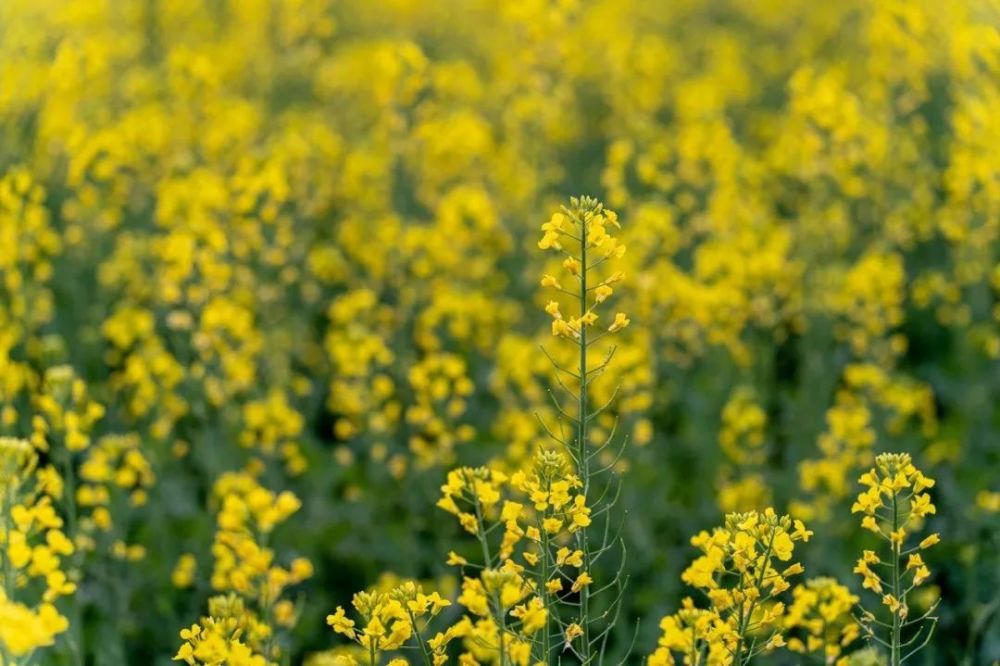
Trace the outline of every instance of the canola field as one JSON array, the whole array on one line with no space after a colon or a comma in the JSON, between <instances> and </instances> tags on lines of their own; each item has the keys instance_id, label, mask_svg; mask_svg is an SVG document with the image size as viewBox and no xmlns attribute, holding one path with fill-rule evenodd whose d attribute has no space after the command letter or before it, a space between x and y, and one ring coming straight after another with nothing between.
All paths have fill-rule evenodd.
<instances>
[{"instance_id":1,"label":"canola field","mask_svg":"<svg viewBox=\"0 0 1000 666\"><path fill-rule=\"evenodd\" d=\"M1000 664L1000 5L994 0L432 0L2 0L0 29L0 666L590 666L945 665Z\"/></svg>"}]
</instances>

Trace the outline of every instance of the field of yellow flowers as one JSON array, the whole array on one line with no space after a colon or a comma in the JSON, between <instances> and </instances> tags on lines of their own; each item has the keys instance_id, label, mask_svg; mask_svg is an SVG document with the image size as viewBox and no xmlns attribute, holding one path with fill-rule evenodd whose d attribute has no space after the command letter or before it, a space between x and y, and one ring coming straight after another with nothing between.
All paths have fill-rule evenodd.
<instances>
[{"instance_id":1,"label":"field of yellow flowers","mask_svg":"<svg viewBox=\"0 0 1000 666\"><path fill-rule=\"evenodd\" d=\"M432 0L0 0L0 666L218 666L879 665L1000 663L1000 4L995 0Z\"/></svg>"}]
</instances>

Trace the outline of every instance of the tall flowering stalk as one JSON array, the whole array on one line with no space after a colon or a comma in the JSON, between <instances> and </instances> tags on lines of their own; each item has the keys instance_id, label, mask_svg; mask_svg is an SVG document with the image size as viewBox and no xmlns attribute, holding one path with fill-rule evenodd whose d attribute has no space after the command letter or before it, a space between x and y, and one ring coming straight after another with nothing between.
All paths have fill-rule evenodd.
<instances>
[{"instance_id":1,"label":"tall flowering stalk","mask_svg":"<svg viewBox=\"0 0 1000 666\"><path fill-rule=\"evenodd\" d=\"M373 606L370 595L355 597L355 606L366 625L359 631L341 608L327 619L333 629L356 642L366 653L368 665L375 666L414 643L428 666L447 663L449 643L459 638L464 648L458 663L521 666L560 663L572 655L581 664L599 663L617 616L625 583L621 567L610 581L598 584L591 568L616 546L608 514L614 503L610 481L599 493L593 485L614 463L597 468L593 461L611 444L613 433L600 445L591 447L589 425L609 404L595 409L588 401L588 390L610 361L615 349L612 345L601 363L591 367L587 356L595 342L628 326L628 316L619 312L600 334L588 335L600 319L597 310L613 293L612 285L624 279L621 271L597 278L598 267L623 255L625 248L607 230L619 227L617 215L592 198L576 198L544 224L540 247L562 253L562 266L574 285L564 289L559 277L544 275L542 285L574 298L574 313L566 318L555 299L547 304L554 336L574 342L575 369L544 351L557 370L557 381L576 405L565 409L561 400L551 395L564 424L570 424L573 435L561 436L545 427L557 446L540 449L526 468L511 472L492 467L452 469L449 473L437 506L456 517L460 525L479 542L474 555L449 552L447 564L462 568L463 580L458 602L466 613L453 624L425 641L415 619L404 612L410 605L387 596ZM602 539L591 538L592 521L602 515ZM594 600L602 591L615 594L595 613Z\"/></svg>"},{"instance_id":2,"label":"tall flowering stalk","mask_svg":"<svg viewBox=\"0 0 1000 666\"><path fill-rule=\"evenodd\" d=\"M48 468L37 470L38 458L32 445L26 440L0 436L0 662L6 666L17 666L29 663L39 650L52 646L58 636L69 628L69 621L57 610L56 603L61 597L74 594L77 585L69 580L64 569L64 559L74 554L74 546L63 531L63 520L57 513L51 496L44 492L42 476L52 479L55 472Z\"/></svg>"},{"instance_id":3,"label":"tall flowering stalk","mask_svg":"<svg viewBox=\"0 0 1000 666\"><path fill-rule=\"evenodd\" d=\"M877 456L874 467L860 477L860 483L868 487L858 497L852 508L853 513L863 513L862 527L871 531L887 542L889 555L885 562L876 551L865 550L854 569L862 578L863 587L882 597L882 605L889 610L889 622L881 620L874 611L864 609L859 620L868 640L878 643L890 651L890 666L899 666L928 644L938 620L933 614L939 600L930 605L921 615L911 618L907 596L930 578L930 572L923 560L921 552L939 542L939 536L935 532L907 549L907 537L920 527L927 515L937 512L925 490L934 486L935 482L915 468L908 454L886 454Z\"/></svg>"},{"instance_id":4,"label":"tall flowering stalk","mask_svg":"<svg viewBox=\"0 0 1000 666\"><path fill-rule=\"evenodd\" d=\"M540 284L566 295L575 301L573 314L564 317L559 301L551 299L544 308L552 318L552 334L572 341L578 349L576 368L566 368L545 351L559 375L558 383L575 404L575 414L564 410L560 401L552 396L560 417L572 426L575 436L569 439L546 428L548 433L573 459L581 485L579 496L591 508L592 485L603 470L593 468L592 462L611 442L614 430L605 442L595 447L590 446L589 425L608 405L595 408L587 401L590 388L610 362L616 348L611 346L601 362L592 368L589 361L590 348L605 337L626 327L630 321L625 313L617 312L609 325L598 327L599 309L613 294L613 285L625 278L621 271L605 272L602 279L598 270L606 263L622 257L626 249L610 231L620 228L617 214L595 199L587 196L571 198L569 206L556 213L542 226L543 236L538 244L540 249L558 252L563 256L561 277L545 274ZM611 622L600 629L591 614L592 597L595 593L589 585L580 588L577 630L582 633L577 654L584 664L592 662L611 629ZM611 549L607 539L595 547L588 529L580 529L575 534L576 547L582 554L583 572L590 572L597 559ZM597 508L597 513L604 514L610 509L610 505ZM624 582L616 577L612 584L621 586Z\"/></svg>"},{"instance_id":5,"label":"tall flowering stalk","mask_svg":"<svg viewBox=\"0 0 1000 666\"><path fill-rule=\"evenodd\" d=\"M180 632L181 645L174 659L192 666L212 666L225 663L252 666L276 666L284 656L278 631L293 628L299 616L295 603L282 597L287 588L299 584L313 575L313 567L309 560L301 557L293 559L288 569L278 565L276 552L268 544L273 530L301 507L300 500L290 491L275 493L261 485L256 478L257 469L252 467L248 471L223 474L215 483L214 494L220 505L212 551L215 559L210 583L219 594L209 600L208 615Z\"/></svg>"}]
</instances>

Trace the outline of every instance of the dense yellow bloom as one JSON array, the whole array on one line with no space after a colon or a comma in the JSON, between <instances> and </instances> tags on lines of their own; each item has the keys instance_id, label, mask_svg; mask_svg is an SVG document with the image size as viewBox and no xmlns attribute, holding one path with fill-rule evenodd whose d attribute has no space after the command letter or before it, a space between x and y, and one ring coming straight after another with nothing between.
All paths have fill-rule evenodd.
<instances>
[{"instance_id":1,"label":"dense yellow bloom","mask_svg":"<svg viewBox=\"0 0 1000 666\"><path fill-rule=\"evenodd\" d=\"M746 664L758 653L784 646L783 633L786 628L785 604L778 597L790 587L787 578L804 572L802 565L796 562L778 569L778 562L790 562L796 541L808 541L812 534L800 521L787 516L779 516L770 508L762 512L733 513L726 516L725 526L693 537L691 542L702 552L681 575L683 581L703 591L711 603L707 610L697 610L690 599L685 601L685 608L676 615L665 618L661 624L664 634L658 650L650 658L653 663L673 664L671 652L683 652L687 663L701 663L699 655L706 651L711 664ZM762 645L750 636L768 638ZM690 629L692 635L684 636L684 628Z\"/></svg>"},{"instance_id":2,"label":"dense yellow bloom","mask_svg":"<svg viewBox=\"0 0 1000 666\"><path fill-rule=\"evenodd\" d=\"M197 561L193 554L188 553L184 553L179 558L171 574L171 581L175 587L182 588L189 588L194 582L195 576L197 572Z\"/></svg>"},{"instance_id":3,"label":"dense yellow bloom","mask_svg":"<svg viewBox=\"0 0 1000 666\"><path fill-rule=\"evenodd\" d=\"M483 515L490 515L500 500L503 486L509 478L501 472L484 468L461 468L449 472L446 484L441 487L442 496L437 503L438 507L456 516L464 528L471 533L475 534L486 528L482 525Z\"/></svg>"},{"instance_id":4,"label":"dense yellow bloom","mask_svg":"<svg viewBox=\"0 0 1000 666\"><path fill-rule=\"evenodd\" d=\"M71 453L85 450L90 444L90 432L98 421L103 418L105 411L104 406L89 398L86 384L76 376L72 367L64 365L47 368L44 376L45 392L35 398L36 407L43 421L36 420L35 426L34 445L40 449L48 450L50 438L56 436L61 438L61 444Z\"/></svg>"},{"instance_id":5,"label":"dense yellow bloom","mask_svg":"<svg viewBox=\"0 0 1000 666\"><path fill-rule=\"evenodd\" d=\"M796 586L792 593L793 601L788 607L784 621L790 636L787 641L788 649L800 653L817 653L828 663L833 662L859 637L860 629L853 616L853 609L858 600L846 587L829 578L815 578Z\"/></svg>"},{"instance_id":6,"label":"dense yellow bloom","mask_svg":"<svg viewBox=\"0 0 1000 666\"><path fill-rule=\"evenodd\" d=\"M852 513L861 512L868 516L877 516L880 509L889 508L894 504L906 503L905 507L897 505L893 510L908 515L897 520L898 524L905 526L911 518L921 518L936 511L927 494L921 491L934 486L934 480L926 477L914 467L908 454L882 454L876 460L876 467L861 476L859 482L869 488L860 494L852 507Z\"/></svg>"},{"instance_id":7,"label":"dense yellow bloom","mask_svg":"<svg viewBox=\"0 0 1000 666\"><path fill-rule=\"evenodd\" d=\"M722 449L731 460L738 463L751 463L760 461L761 447L764 443L767 416L755 399L753 390L748 387L740 387L735 390L723 408L721 416L722 426L719 435L719 442Z\"/></svg>"},{"instance_id":8,"label":"dense yellow bloom","mask_svg":"<svg viewBox=\"0 0 1000 666\"><path fill-rule=\"evenodd\" d=\"M608 231L608 227L621 229L617 214L598 201L588 197L572 197L569 206L554 214L542 226L543 235L537 246L543 250L554 250L568 254L560 267L585 291L576 315L564 319L558 301L549 301L544 310L552 317L552 334L557 337L579 337L583 328L597 325L599 315L593 310L615 293L611 285L624 279L620 271L601 279L593 269L608 259L620 259L625 253L625 246ZM575 294L575 290L563 288L560 279L545 273L540 284L568 294ZM624 313L617 312L607 331L614 334L631 323Z\"/></svg>"},{"instance_id":9,"label":"dense yellow bloom","mask_svg":"<svg viewBox=\"0 0 1000 666\"><path fill-rule=\"evenodd\" d=\"M15 489L21 485L31 473L37 463L37 457L31 443L26 440L9 437L0 437L0 488L6 493L8 488Z\"/></svg>"},{"instance_id":10,"label":"dense yellow bloom","mask_svg":"<svg viewBox=\"0 0 1000 666\"><path fill-rule=\"evenodd\" d=\"M286 587L297 584L312 575L312 569L307 560L295 560L287 570L275 564L273 551L263 544L265 536L300 508L298 497L288 491L276 494L260 485L252 475L245 473L224 474L215 484L215 496L221 503L217 519L218 527L213 546L214 564L211 580L214 589L221 591L234 591L266 606L275 603Z\"/></svg>"},{"instance_id":11,"label":"dense yellow bloom","mask_svg":"<svg viewBox=\"0 0 1000 666\"><path fill-rule=\"evenodd\" d=\"M52 646L57 636L67 630L69 626L67 619L61 615L52 604L43 603L35 610L0 596L0 645L14 657L21 657L41 648Z\"/></svg>"},{"instance_id":12,"label":"dense yellow bloom","mask_svg":"<svg viewBox=\"0 0 1000 666\"><path fill-rule=\"evenodd\" d=\"M736 388L723 408L718 439L720 447L728 462L720 472L718 503L721 509L727 512L744 510L769 504L771 493L760 473L767 454L765 446L767 419L766 413L757 402L754 390L749 385Z\"/></svg>"},{"instance_id":13,"label":"dense yellow bloom","mask_svg":"<svg viewBox=\"0 0 1000 666\"><path fill-rule=\"evenodd\" d=\"M874 343L883 343L887 332L900 324L903 319L902 303L905 295L904 284L905 276L902 257L897 254L870 253L860 258L857 263L837 278L837 288L831 292L829 306L831 312L844 317L850 321L850 326L834 329L850 343L854 351L860 355L869 352Z\"/></svg>"},{"instance_id":14,"label":"dense yellow bloom","mask_svg":"<svg viewBox=\"0 0 1000 666\"><path fill-rule=\"evenodd\" d=\"M386 651L396 650L413 641L425 660L429 660L436 664L444 664L448 642L461 634L456 625L429 638L423 636L430 621L451 604L449 600L442 598L437 591L425 594L422 586L413 581L405 581L384 591L374 590L355 594L351 604L362 621L357 624L349 618L343 608L338 606L333 614L327 616L326 621L333 631L346 637L357 645L370 665L377 663L379 655ZM399 657L388 663L407 663ZM355 664L360 662L353 660L347 663Z\"/></svg>"},{"instance_id":15,"label":"dense yellow bloom","mask_svg":"<svg viewBox=\"0 0 1000 666\"><path fill-rule=\"evenodd\" d=\"M661 634L656 651L649 656L648 663L652 666L671 666L675 664L674 653L679 653L684 656L682 663L692 666L703 664L724 665L733 663L732 651L738 641L733 626L724 620L716 612L696 608L691 598L685 598L682 603L682 607L676 614L662 618L660 624Z\"/></svg>"},{"instance_id":16,"label":"dense yellow bloom","mask_svg":"<svg viewBox=\"0 0 1000 666\"><path fill-rule=\"evenodd\" d=\"M610 519L595 469L623 478L631 517L624 535L668 523L677 507L718 506L727 514L789 501L789 513L839 537L859 472L873 465L878 448L903 446L956 471L939 503L925 479L894 476L856 497L860 539L886 539L885 548L858 564L861 585L914 616L918 600L884 584L891 550L906 581L930 591L927 523L984 535L1000 503L983 460L989 437L962 437L992 385L989 362L1000 358L1000 180L1000 43L993 8L982 2L750 2L242 0L146 2L5 0L0 12L0 433L25 435L39 455L38 470L19 460L0 477L22 478L1 547L18 572L12 600L36 612L47 595L67 616L76 583L87 590L86 637L97 636L112 580L126 596L168 586L145 578L154 570L193 590L199 572L217 591L238 591L260 617L284 625L296 615L280 596L311 569L281 559L280 524L302 541L354 530L362 544L417 516L437 540L451 521L426 521L418 490L457 466L439 503L466 533L446 561L487 588L479 573L503 571L518 582L466 598L477 608L511 599L536 621L542 599L551 635L582 651L601 620L581 617L586 596L615 583L584 542ZM698 559L687 574L720 613L744 603L718 567L747 566L769 549L773 571L773 595L797 575L794 527L764 548L750 528ZM539 661L539 649L494 610L442 632L463 645L462 664L492 663L502 642L517 660ZM599 188L606 203L578 197L550 216L552 199L574 181ZM971 581L988 560L978 540L962 550ZM564 456L561 477L537 473L538 451ZM389 547L386 557L422 570L427 558ZM250 484L224 474L251 461L262 470ZM332 512L298 512L298 498L338 504ZM333 562L350 556L348 540L320 545ZM798 493L777 477L782 463L797 465ZM551 397L561 381L588 406ZM620 454L606 439L624 434L634 446ZM977 508L962 517L947 513L973 496ZM128 510L140 508L151 528L130 524ZM163 507L177 488L190 496L178 506ZM539 341L569 374L537 355ZM160 529L181 534L161 552ZM212 543L184 542L213 528ZM217 510L196 515L205 495ZM626 612L645 602L625 593ZM780 648L780 633L758 644ZM545 336L534 328L545 307Z\"/></svg>"},{"instance_id":17,"label":"dense yellow bloom","mask_svg":"<svg viewBox=\"0 0 1000 666\"><path fill-rule=\"evenodd\" d=\"M182 661L192 666L270 666L276 663L266 652L265 647L271 634L271 629L246 607L242 599L232 595L213 597L209 602L209 615L190 627L181 631L182 646L174 657L174 661Z\"/></svg>"},{"instance_id":18,"label":"dense yellow bloom","mask_svg":"<svg viewBox=\"0 0 1000 666\"><path fill-rule=\"evenodd\" d=\"M510 613L511 616L521 621L520 630L525 634L530 636L547 627L547 618L548 612L541 598L535 596L528 603L517 606Z\"/></svg>"},{"instance_id":19,"label":"dense yellow bloom","mask_svg":"<svg viewBox=\"0 0 1000 666\"><path fill-rule=\"evenodd\" d=\"M88 450L79 471L79 483L76 487L75 499L77 506L87 514L81 521L81 526L85 532L92 534L96 532L109 533L114 525L111 507L123 501L134 508L146 505L149 490L157 480L151 464L142 450L138 435L131 433L127 435L108 435L100 437Z\"/></svg>"},{"instance_id":20,"label":"dense yellow bloom","mask_svg":"<svg viewBox=\"0 0 1000 666\"><path fill-rule=\"evenodd\" d=\"M271 666L281 659L281 646L274 638L277 626L290 626L295 616L294 604L280 598L286 589L311 577L314 569L305 558L297 558L286 568L277 564L274 551L265 545L271 531L300 508L298 497L288 491L276 494L262 486L251 472L225 473L215 482L214 498L220 504L212 552L214 560L210 581L214 589L228 594L210 599L208 615L200 623L180 632L183 643L174 659L196 666L213 666L224 663L242 664L246 666ZM174 572L174 584L185 587L196 566L194 559L188 556L181 558Z\"/></svg>"},{"instance_id":21,"label":"dense yellow bloom","mask_svg":"<svg viewBox=\"0 0 1000 666\"><path fill-rule=\"evenodd\" d=\"M302 474L307 464L302 457L297 441L302 432L304 420L300 413L289 403L288 398L283 392L273 389L265 399L248 401L242 407L244 429L239 438L242 445L249 448L257 448L266 454L280 453L286 465L286 469L293 475Z\"/></svg>"},{"instance_id":22,"label":"dense yellow bloom","mask_svg":"<svg viewBox=\"0 0 1000 666\"><path fill-rule=\"evenodd\" d=\"M456 516L463 528L478 538L485 562L476 576L465 575L458 601L470 613L433 642L445 643L460 635L469 651L463 659L493 660L501 652L514 663L523 666L548 650L553 615L560 613L561 593L581 594L595 582L589 572L579 570L585 566L585 551L564 545L569 538L578 536L591 524L591 512L581 491L584 482L573 472L568 456L553 450L540 450L529 468L506 475L493 468L461 468L450 471L437 506ZM339 632L349 635L355 631L353 623L340 611L328 619ZM567 632L566 645L586 632L580 624L589 620L582 616L573 632ZM452 552L447 563L466 567L469 560ZM495 558L492 554L491 537L500 527L502 532Z\"/></svg>"},{"instance_id":23,"label":"dense yellow bloom","mask_svg":"<svg viewBox=\"0 0 1000 666\"><path fill-rule=\"evenodd\" d=\"M452 462L455 455L455 446L474 439L476 432L474 427L459 422L466 410L466 402L474 389L472 381L468 378L465 360L454 354L434 354L413 365L408 372L408 381L414 395L414 403L405 411L405 418L411 429L410 448L419 466L424 467L434 464Z\"/></svg>"}]
</instances>

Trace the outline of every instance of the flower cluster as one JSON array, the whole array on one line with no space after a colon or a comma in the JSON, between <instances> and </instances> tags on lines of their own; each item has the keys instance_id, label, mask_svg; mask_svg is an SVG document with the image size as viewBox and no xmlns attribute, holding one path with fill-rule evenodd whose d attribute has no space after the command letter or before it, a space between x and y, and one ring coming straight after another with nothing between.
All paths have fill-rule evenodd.
<instances>
[{"instance_id":1,"label":"flower cluster","mask_svg":"<svg viewBox=\"0 0 1000 666\"><path fill-rule=\"evenodd\" d=\"M580 338L584 327L594 327L598 321L597 307L614 294L614 285L624 279L624 272L617 271L598 281L590 271L611 259L620 259L625 253L626 248L608 229L621 229L617 214L595 199L588 197L572 197L569 206L554 214L542 227L543 235L537 244L540 249L557 251L564 256L561 266L563 279L546 273L541 280L541 285L576 297L580 291L584 295L580 302L578 314L564 318L559 302L554 300L548 302L545 309L552 319L552 333L556 336ZM613 333L626 327L631 322L625 313L619 311L607 328L608 332ZM564 287L563 282L569 278L575 284Z\"/></svg>"},{"instance_id":2,"label":"flower cluster","mask_svg":"<svg viewBox=\"0 0 1000 666\"><path fill-rule=\"evenodd\" d=\"M849 662L843 655L860 634L860 627L854 619L853 610L859 599L847 587L828 577L808 579L804 584L796 585L792 592L793 602L788 606L785 618L785 626L789 634L787 645L789 650L803 654L817 654L827 663L845 666Z\"/></svg>"},{"instance_id":3,"label":"flower cluster","mask_svg":"<svg viewBox=\"0 0 1000 666\"><path fill-rule=\"evenodd\" d=\"M76 502L79 507L89 511L89 516L81 522L81 527L88 532L98 531L108 532L112 525L113 506L121 501L133 507L140 507L146 504L150 487L155 483L156 478L151 463L143 452L138 436L132 433L124 435L107 435L100 437L88 451L85 460L80 466L79 475L80 483L76 490Z\"/></svg>"},{"instance_id":4,"label":"flower cluster","mask_svg":"<svg viewBox=\"0 0 1000 666\"><path fill-rule=\"evenodd\" d=\"M276 565L274 552L264 544L275 527L286 520L300 508L301 503L290 490L276 494L260 485L252 474L246 473L232 473L221 476L214 487L215 495L219 501L218 526L212 551L215 559L211 580L214 590L233 591L257 601L262 607L267 608L276 603L286 587L296 584L311 576L312 568L309 561L301 558L293 561L289 570Z\"/></svg>"},{"instance_id":5,"label":"flower cluster","mask_svg":"<svg viewBox=\"0 0 1000 666\"><path fill-rule=\"evenodd\" d=\"M362 648L370 665L377 664L382 654L398 650L413 639L426 662L437 666L448 661L443 650L455 631L449 628L447 635L440 633L426 641L422 634L428 622L452 603L435 592L425 594L422 587L413 581L405 581L387 592L374 591L357 593L352 600L352 605L364 624L359 626L349 618L342 607L337 607L335 613L327 616L326 623L337 633L345 636ZM343 657L343 666L353 666L358 663L353 657ZM405 659L396 658L387 662L391 666L407 663Z\"/></svg>"},{"instance_id":6,"label":"flower cluster","mask_svg":"<svg viewBox=\"0 0 1000 666\"><path fill-rule=\"evenodd\" d=\"M781 595L790 588L789 578L805 571L801 564L792 561L796 541L808 541L812 534L801 522L767 509L762 512L733 513L726 516L724 526L710 532L703 532L692 538L692 544L703 552L680 576L684 582L701 590L709 600L708 610L698 610L690 603L676 615L668 617L661 625L664 633L656 658L660 664L672 664L671 650L689 655L707 653L714 663L744 665L762 653L785 645L786 611ZM694 637L683 637L682 629L694 629Z\"/></svg>"},{"instance_id":7,"label":"flower cluster","mask_svg":"<svg viewBox=\"0 0 1000 666\"><path fill-rule=\"evenodd\" d=\"M451 463L455 456L454 449L456 445L472 440L475 435L475 428L470 425L456 423L466 411L466 404L474 389L473 382L469 379L465 360L454 354L435 353L412 366L409 370L407 379L414 396L413 404L406 410L405 418L413 431L409 443L418 464L425 467L435 463Z\"/></svg>"},{"instance_id":8,"label":"flower cluster","mask_svg":"<svg viewBox=\"0 0 1000 666\"><path fill-rule=\"evenodd\" d=\"M761 474L767 454L766 442L767 413L759 403L751 386L741 386L736 388L722 409L721 424L718 437L720 448L729 463L721 470L719 487L718 502L722 511L731 512L767 505L771 499L769 489Z\"/></svg>"},{"instance_id":9,"label":"flower cluster","mask_svg":"<svg viewBox=\"0 0 1000 666\"><path fill-rule=\"evenodd\" d=\"M591 525L591 510L581 492L582 480L573 473L566 455L553 451L539 451L531 467L508 475L495 468L460 468L450 471L437 506L458 518L459 524L478 541L481 564L471 564L467 556L449 552L447 564L461 568L464 575L457 600L467 613L432 637L424 638L419 618L428 613L432 617L450 604L436 593L426 595L410 581L387 592L358 593L352 603L365 622L361 628L340 608L326 619L335 631L355 641L366 652L369 664L379 663L381 653L396 651L412 640L435 666L448 661L447 645L460 638L465 650L458 661L464 664L498 662L523 666L547 659L559 646L578 654L589 618L579 615L578 596L594 582L585 566L584 551L571 545L577 535Z\"/></svg>"},{"instance_id":10,"label":"flower cluster","mask_svg":"<svg viewBox=\"0 0 1000 666\"><path fill-rule=\"evenodd\" d=\"M302 504L289 490L276 494L262 486L251 471L223 474L215 484L214 495L219 504L216 533L212 548L214 560L210 581L214 590L228 594L213 598L209 604L209 615L201 623L181 632L182 645L174 659L207 666L226 663L238 663L250 666L268 666L281 660L281 643L276 635L277 629L293 626L297 615L295 603L281 597L286 589L313 576L313 567L307 558L295 558L287 569L277 563L274 551L266 545L273 530L298 510ZM175 567L175 583L183 584L196 563L189 559Z\"/></svg>"},{"instance_id":11,"label":"flower cluster","mask_svg":"<svg viewBox=\"0 0 1000 666\"><path fill-rule=\"evenodd\" d=\"M302 454L297 440L301 436L304 420L301 414L292 407L285 392L273 390L263 399L247 401L242 407L242 417L244 429L239 436L240 443L245 447L257 449L268 455L280 454L289 473L293 475L301 474L307 468L307 463Z\"/></svg>"},{"instance_id":12,"label":"flower cluster","mask_svg":"<svg viewBox=\"0 0 1000 666\"><path fill-rule=\"evenodd\" d=\"M33 444L41 451L48 451L50 438L57 437L63 446L67 457L84 450L91 444L90 433L94 426L105 414L104 406L88 397L87 384L75 375L73 368L67 365L59 365L47 369L43 379L46 390L35 397L35 405L38 415L34 420Z\"/></svg>"},{"instance_id":13,"label":"flower cluster","mask_svg":"<svg viewBox=\"0 0 1000 666\"><path fill-rule=\"evenodd\" d=\"M514 479L497 470L461 468L449 473L437 506L457 516L463 528L479 540L481 564L475 566L476 575L464 575L458 602L469 612L437 639L440 644L446 644L455 638L462 638L467 651L462 658L489 661L499 660L522 666L528 664L532 656L533 636L541 629L547 630L548 611L543 599L536 595L536 582L523 565L513 559L515 547L523 541L540 543L546 530L533 525L523 526L518 522L525 510L524 504L510 500ZM553 501L560 507L553 512L567 509L570 481L555 499L543 490L538 493L538 503L546 507ZM464 568L471 565L466 557L453 552L448 555L448 564ZM500 544L491 543L490 535L499 527L503 528ZM564 528L561 520L558 525L550 522L549 528L556 533ZM518 472L517 481L523 487L531 483ZM524 560L538 562L538 557L526 553Z\"/></svg>"},{"instance_id":14,"label":"flower cluster","mask_svg":"<svg viewBox=\"0 0 1000 666\"><path fill-rule=\"evenodd\" d=\"M672 615L664 617L659 624L661 632L657 648L649 657L647 663L651 666L675 666L674 652L683 655L683 663L688 666L699 666L703 664L725 664L732 663L731 649L723 638L731 633L731 626L716 613L710 610L697 608L691 598L687 597L682 602L682 608Z\"/></svg>"},{"instance_id":15,"label":"flower cluster","mask_svg":"<svg viewBox=\"0 0 1000 666\"><path fill-rule=\"evenodd\" d=\"M795 512L806 517L830 521L840 502L852 493L850 478L873 463L877 427L882 427L890 433L903 433L911 422L918 424L921 432L931 437L938 429L933 394L926 384L871 363L852 363L845 367L842 379L843 387L836 392L833 405L826 410L826 428L817 439L818 457L805 460L800 465L800 485L807 499L793 502Z\"/></svg>"},{"instance_id":16,"label":"flower cluster","mask_svg":"<svg viewBox=\"0 0 1000 666\"><path fill-rule=\"evenodd\" d=\"M28 339L54 316L54 300L50 285L53 274L53 260L62 249L63 241L52 222L50 210L45 206L46 189L41 178L26 164L5 165L5 172L0 178L0 242L6 250L0 258L0 323L4 328L4 337L13 338L4 343L11 346ZM8 421L16 413L11 406L5 415Z\"/></svg>"},{"instance_id":17,"label":"flower cluster","mask_svg":"<svg viewBox=\"0 0 1000 666\"><path fill-rule=\"evenodd\" d=\"M437 502L438 507L457 517L462 527L468 532L479 537L485 536L485 520L489 517L496 516L496 508L502 497L501 491L505 484L509 482L509 477L499 470L483 468L459 468L450 471L447 476L447 481L441 488L442 497Z\"/></svg>"},{"instance_id":18,"label":"flower cluster","mask_svg":"<svg viewBox=\"0 0 1000 666\"><path fill-rule=\"evenodd\" d=\"M528 536L538 542L541 532L555 537L561 533L572 534L591 525L591 510L586 504L586 496L580 492L582 481L574 474L569 471L570 465L565 455L551 450L542 450L537 454L531 470L515 472L511 478L511 485L525 496L533 509L537 532L531 531ZM506 502L502 518L511 530L517 526L518 520L526 517L523 505L513 502Z\"/></svg>"}]
</instances>

